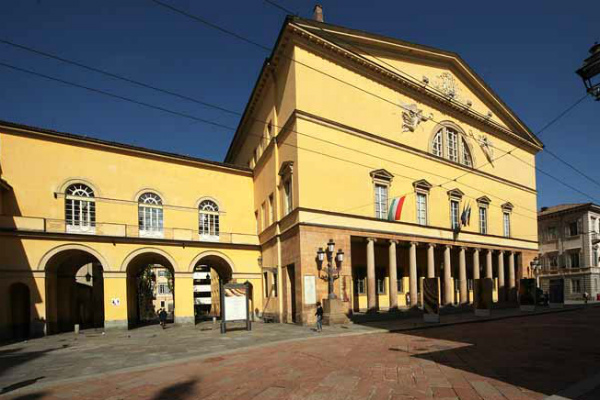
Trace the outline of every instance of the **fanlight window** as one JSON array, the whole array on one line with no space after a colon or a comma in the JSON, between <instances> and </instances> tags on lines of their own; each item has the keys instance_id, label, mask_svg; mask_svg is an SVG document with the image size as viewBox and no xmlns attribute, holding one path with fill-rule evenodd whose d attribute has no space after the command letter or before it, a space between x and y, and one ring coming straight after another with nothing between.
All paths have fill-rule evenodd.
<instances>
[{"instance_id":1,"label":"fanlight window","mask_svg":"<svg viewBox=\"0 0 600 400\"><path fill-rule=\"evenodd\" d=\"M157 195L153 193L144 193L139 198L138 216L140 236L144 236L163 237L163 210L162 199Z\"/></svg>"},{"instance_id":2,"label":"fanlight window","mask_svg":"<svg viewBox=\"0 0 600 400\"><path fill-rule=\"evenodd\" d=\"M94 193L91 188L83 184L73 184L66 189L65 198L65 215L67 232L84 233L95 233L95 204Z\"/></svg>"},{"instance_id":3,"label":"fanlight window","mask_svg":"<svg viewBox=\"0 0 600 400\"><path fill-rule=\"evenodd\" d=\"M210 200L203 200L199 206L199 231L201 239L210 240L218 240L219 236L219 210L217 204Z\"/></svg>"},{"instance_id":4,"label":"fanlight window","mask_svg":"<svg viewBox=\"0 0 600 400\"><path fill-rule=\"evenodd\" d=\"M450 127L443 126L433 137L431 145L431 152L436 156L445 158L451 161L459 163L469 167L473 166L472 159L469 148L463 136L456 130Z\"/></svg>"}]
</instances>

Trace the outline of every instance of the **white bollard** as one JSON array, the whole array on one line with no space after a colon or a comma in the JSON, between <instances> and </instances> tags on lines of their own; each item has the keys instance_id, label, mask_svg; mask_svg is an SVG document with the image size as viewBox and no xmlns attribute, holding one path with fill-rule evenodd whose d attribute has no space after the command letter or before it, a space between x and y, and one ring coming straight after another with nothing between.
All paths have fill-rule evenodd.
<instances>
[{"instance_id":1,"label":"white bollard","mask_svg":"<svg viewBox=\"0 0 600 400\"><path fill-rule=\"evenodd\" d=\"M74 332L75 334L79 334L80 328L79 324L75 324L74 327Z\"/></svg>"}]
</instances>

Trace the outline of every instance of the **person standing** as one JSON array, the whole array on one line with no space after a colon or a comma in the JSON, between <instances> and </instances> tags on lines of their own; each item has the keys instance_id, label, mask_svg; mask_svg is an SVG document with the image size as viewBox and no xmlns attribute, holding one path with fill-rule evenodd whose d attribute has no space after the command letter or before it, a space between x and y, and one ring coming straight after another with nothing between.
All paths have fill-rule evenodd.
<instances>
[{"instance_id":1,"label":"person standing","mask_svg":"<svg viewBox=\"0 0 600 400\"><path fill-rule=\"evenodd\" d=\"M317 306L315 315L316 315L317 319L317 323L316 321L317 327L317 332L322 332L322 326L323 312L324 314L323 309L320 302L317 302L316 305Z\"/></svg>"},{"instance_id":2,"label":"person standing","mask_svg":"<svg viewBox=\"0 0 600 400\"><path fill-rule=\"evenodd\" d=\"M161 327L164 329L166 328L166 325L167 313L164 308L162 308L159 310L159 314L158 314Z\"/></svg>"}]
</instances>

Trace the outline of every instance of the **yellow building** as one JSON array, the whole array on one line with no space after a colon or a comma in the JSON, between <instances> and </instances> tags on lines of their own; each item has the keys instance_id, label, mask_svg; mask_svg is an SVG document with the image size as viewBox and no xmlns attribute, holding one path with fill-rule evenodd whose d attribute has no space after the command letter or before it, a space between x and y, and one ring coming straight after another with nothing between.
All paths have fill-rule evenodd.
<instances>
[{"instance_id":1,"label":"yellow building","mask_svg":"<svg viewBox=\"0 0 600 400\"><path fill-rule=\"evenodd\" d=\"M0 257L2 308L0 322L5 336L21 329L34 333L70 330L80 319L72 284L81 266L93 264L93 290L105 300L95 325L126 327L137 323L135 279L146 265L158 264L174 272L174 322L194 322L194 269L208 265L221 279L252 282L252 310L283 322L312 323L316 302L328 296L324 268L316 254L331 238L345 254L334 289L349 312L418 305L422 277L440 277L443 304L471 302L470 281L479 277L495 277L498 302L513 296L518 278L529 274L529 263L537 253L536 184L534 164L542 143L457 54L306 19L290 17L284 23L273 53L262 69L223 164L10 123L0 123L0 157L2 180ZM388 209L399 199L404 200L399 218L388 219ZM470 223L463 225L460 219L471 206ZM30 321L26 328L16 328L24 321Z\"/></svg>"}]
</instances>

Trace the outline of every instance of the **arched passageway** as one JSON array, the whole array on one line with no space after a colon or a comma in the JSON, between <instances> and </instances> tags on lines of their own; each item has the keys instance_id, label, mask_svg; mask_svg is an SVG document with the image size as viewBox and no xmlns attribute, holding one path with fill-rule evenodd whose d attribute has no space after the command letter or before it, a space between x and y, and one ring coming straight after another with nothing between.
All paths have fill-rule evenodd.
<instances>
[{"instance_id":1,"label":"arched passageway","mask_svg":"<svg viewBox=\"0 0 600 400\"><path fill-rule=\"evenodd\" d=\"M175 300L174 267L167 257L159 253L149 251L141 253L132 258L126 267L127 275L127 302L128 324L129 328L150 324L158 323L158 312L162 307L167 313L167 322L173 322L175 311Z\"/></svg>"},{"instance_id":2,"label":"arched passageway","mask_svg":"<svg viewBox=\"0 0 600 400\"><path fill-rule=\"evenodd\" d=\"M9 293L10 315L10 321L12 337L14 339L25 339L29 337L30 333L31 309L30 291L28 285L21 283L15 283L10 286Z\"/></svg>"},{"instance_id":3,"label":"arched passageway","mask_svg":"<svg viewBox=\"0 0 600 400\"><path fill-rule=\"evenodd\" d=\"M217 255L208 255L203 257L195 264L193 273L194 295L194 306L195 320L200 321L220 316L220 282L226 283L230 281L233 273L232 268L228 262L223 258Z\"/></svg>"},{"instance_id":4,"label":"arched passageway","mask_svg":"<svg viewBox=\"0 0 600 400\"><path fill-rule=\"evenodd\" d=\"M55 254L49 259L45 267L46 275L46 298L47 330L48 334L73 331L75 324L79 324L80 329L99 328L104 327L104 293L103 270L101 263L92 253L82 249L66 249Z\"/></svg>"}]
</instances>

